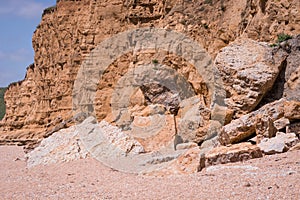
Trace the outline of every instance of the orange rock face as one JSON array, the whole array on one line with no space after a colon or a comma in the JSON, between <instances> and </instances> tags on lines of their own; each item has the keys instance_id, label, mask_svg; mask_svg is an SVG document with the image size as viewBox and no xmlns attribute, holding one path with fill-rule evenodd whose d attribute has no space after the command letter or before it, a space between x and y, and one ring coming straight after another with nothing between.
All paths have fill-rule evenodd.
<instances>
[{"instance_id":1,"label":"orange rock face","mask_svg":"<svg viewBox=\"0 0 300 200\"><path fill-rule=\"evenodd\" d=\"M282 32L293 35L300 32L299 22L300 16L297 10L300 6L300 2L296 0L288 1L284 0L280 1L250 1L244 0L237 2L233 0L227 1L219 1L213 4L203 2L170 0L164 1L155 0L151 1L125 1L120 0L106 1L94 1L90 0L74 1L61 0L57 2L56 8L45 11L44 15L33 36L33 46L35 53L34 64L28 67L25 79L21 82L10 85L6 93L5 98L7 109L5 118L0 122L0 140L4 143L12 140L19 141L40 139L57 127L67 127L73 123L72 100L73 85L79 68L91 51L102 41L118 33L128 30L143 27L155 27L174 30L183 33L198 42L214 57L220 49L240 36L263 41L274 41L278 34ZM130 53L120 57L109 67L106 76L100 81L95 104L96 104L97 115L99 119L109 118L108 114L111 110L108 102L114 85L131 66L145 57L149 60L154 60L155 54L135 58ZM158 57L158 61L167 64L182 74L193 86L196 93L208 98L206 89L198 76L191 72L195 69L183 60L178 58L162 59Z\"/></svg>"}]
</instances>

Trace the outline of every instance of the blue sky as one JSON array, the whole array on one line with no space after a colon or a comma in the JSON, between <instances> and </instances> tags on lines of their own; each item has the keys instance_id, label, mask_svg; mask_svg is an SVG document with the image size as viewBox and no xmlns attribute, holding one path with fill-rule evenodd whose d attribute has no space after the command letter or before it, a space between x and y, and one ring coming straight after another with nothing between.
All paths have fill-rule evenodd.
<instances>
[{"instance_id":1,"label":"blue sky","mask_svg":"<svg viewBox=\"0 0 300 200\"><path fill-rule=\"evenodd\" d=\"M32 46L32 36L34 31L39 23L40 23L43 10L48 7L56 4L56 0L0 0L0 25L1 29L0 34L0 87L4 87L8 85L12 82L18 81L24 79L27 66L33 63L34 58L34 54Z\"/></svg>"}]
</instances>

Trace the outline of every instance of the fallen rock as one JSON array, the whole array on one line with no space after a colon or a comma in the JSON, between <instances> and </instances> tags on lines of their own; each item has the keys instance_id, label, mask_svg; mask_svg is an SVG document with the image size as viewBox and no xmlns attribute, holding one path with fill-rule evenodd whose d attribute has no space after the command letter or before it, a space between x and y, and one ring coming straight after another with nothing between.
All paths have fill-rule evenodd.
<instances>
[{"instance_id":1,"label":"fallen rock","mask_svg":"<svg viewBox=\"0 0 300 200\"><path fill-rule=\"evenodd\" d=\"M32 167L38 165L47 165L57 163L67 162L84 158L88 157L89 155L88 151L85 150L84 146L80 140L78 133L76 131L76 127L73 126L67 129L63 129L55 133L49 137L43 140L39 146L30 152L26 155L27 161L27 166Z\"/></svg>"},{"instance_id":2,"label":"fallen rock","mask_svg":"<svg viewBox=\"0 0 300 200\"><path fill-rule=\"evenodd\" d=\"M268 135L273 135L274 128L270 134L266 131L271 130L269 126L272 126L273 122L283 117L284 113L283 105L286 100L282 99L266 105L262 107L258 110L243 116L238 119L234 120L229 124L223 127L219 136L219 140L221 144L225 145L230 144L237 143L254 135L256 131L264 137ZM264 118L268 120L265 124L262 120Z\"/></svg>"},{"instance_id":3,"label":"fallen rock","mask_svg":"<svg viewBox=\"0 0 300 200\"><path fill-rule=\"evenodd\" d=\"M300 119L300 102L298 101L288 101L284 103L284 115L287 119L292 120L296 120Z\"/></svg>"},{"instance_id":4,"label":"fallen rock","mask_svg":"<svg viewBox=\"0 0 300 200\"><path fill-rule=\"evenodd\" d=\"M191 142L187 143L183 143L179 144L176 145L176 150L180 150L189 149L193 148L198 147L198 144Z\"/></svg>"},{"instance_id":5,"label":"fallen rock","mask_svg":"<svg viewBox=\"0 0 300 200\"><path fill-rule=\"evenodd\" d=\"M190 149L187 151L176 160L174 161L173 166L174 164L177 168L177 170L183 174L189 174L198 172L200 169L200 162L201 156L199 147L195 147L195 148ZM172 164L171 165L172 167Z\"/></svg>"},{"instance_id":6,"label":"fallen rock","mask_svg":"<svg viewBox=\"0 0 300 200\"><path fill-rule=\"evenodd\" d=\"M137 1L137 6L132 6L132 1L121 2L115 1L104 3L100 1L90 1L77 1L75 5L67 1L57 1L57 7L49 13L45 12L42 20L33 37L33 47L35 51L35 64L28 67L25 81L11 84L6 94L7 112L0 131L2 140L8 135L11 139L26 139L31 138L42 139L45 132L45 126L54 121L57 116L61 115L63 120L68 120L72 112L72 91L77 72L89 53L102 42L104 38L109 38L125 30L151 26L164 28L176 31L182 31L196 40L214 57L219 49L243 34L243 36L262 41L272 41L281 32L286 32L293 35L299 32L299 13L297 12L299 5L297 0L286 3L281 1L268 1L261 9L258 2L248 3L244 1L238 4L234 1L217 1L215 6L203 5L203 1L188 1L184 3L190 17L181 22L181 15L185 15L181 12L181 2L173 0L167 3L163 1ZM107 72L103 82L109 86L101 98L109 99L115 82L126 72L127 66L137 60L126 54L114 64ZM191 68L184 68L181 63L176 64L172 58L172 65L181 70L193 86L200 85ZM99 104L104 109L97 113L100 119L104 119L109 109L108 104ZM247 58L255 58L261 48L254 48L253 55L244 54ZM242 54L243 48L236 48L238 54ZM247 87L247 79L245 79L245 85L241 85L242 89ZM63 16L63 20L57 20L57 16ZM50 130L57 125L51 123ZM114 11L112 15L106 13L109 11ZM149 8L153 9L154 13L150 13ZM78 19L78 12L82 16ZM283 3L290 6L282 6ZM78 25L74 26L70 21ZM300 93L294 92L295 96ZM226 79L232 78L228 75ZM226 7L226 12L222 9ZM108 49L114 49L109 46ZM21 126L22 130L18 131Z\"/></svg>"},{"instance_id":7,"label":"fallen rock","mask_svg":"<svg viewBox=\"0 0 300 200\"><path fill-rule=\"evenodd\" d=\"M233 162L244 161L249 159L262 157L262 153L260 149L257 146L250 143L239 143L241 144L237 144L229 146L220 146L213 149L206 153L205 158L205 167L212 166L210 165L223 164Z\"/></svg>"},{"instance_id":8,"label":"fallen rock","mask_svg":"<svg viewBox=\"0 0 300 200\"><path fill-rule=\"evenodd\" d=\"M209 137L210 132L209 131L211 113L210 109L208 109L200 99L197 95L193 97L185 100L180 103L180 108L178 113L178 117L180 118L178 121L178 133L176 134L182 138L183 142L193 142L198 143L202 142Z\"/></svg>"},{"instance_id":9,"label":"fallen rock","mask_svg":"<svg viewBox=\"0 0 300 200\"><path fill-rule=\"evenodd\" d=\"M146 170L141 172L141 174L145 175L156 176L161 176L179 174L189 174L198 172L201 169L200 164L201 156L199 147L195 147L188 150L183 153L175 159L169 162L154 166Z\"/></svg>"},{"instance_id":10,"label":"fallen rock","mask_svg":"<svg viewBox=\"0 0 300 200\"><path fill-rule=\"evenodd\" d=\"M218 147L220 143L219 142L218 137L213 137L215 138L212 138L203 142L200 147L200 148L202 151L203 152L210 150L213 148L217 147L217 145Z\"/></svg>"},{"instance_id":11,"label":"fallen rock","mask_svg":"<svg viewBox=\"0 0 300 200\"><path fill-rule=\"evenodd\" d=\"M288 124L286 131L288 133L294 133L298 135L299 137L300 135L300 122L298 121L294 121L296 122L292 122L289 126Z\"/></svg>"},{"instance_id":12,"label":"fallen rock","mask_svg":"<svg viewBox=\"0 0 300 200\"><path fill-rule=\"evenodd\" d=\"M274 127L279 131L282 129L286 128L286 125L287 127L290 123L289 119L288 119L284 117L282 118L281 118L273 122Z\"/></svg>"},{"instance_id":13,"label":"fallen rock","mask_svg":"<svg viewBox=\"0 0 300 200\"><path fill-rule=\"evenodd\" d=\"M289 151L293 151L300 150L300 143L297 143L297 144L289 149Z\"/></svg>"},{"instance_id":14,"label":"fallen rock","mask_svg":"<svg viewBox=\"0 0 300 200\"><path fill-rule=\"evenodd\" d=\"M171 145L174 150L176 144L174 144L175 134L176 133L175 128L175 123L173 115L165 115L156 114L145 117L141 116L135 116L129 131L125 131L126 134L132 136L136 140L142 145L146 152L156 151L164 147L170 146Z\"/></svg>"},{"instance_id":15,"label":"fallen rock","mask_svg":"<svg viewBox=\"0 0 300 200\"><path fill-rule=\"evenodd\" d=\"M121 129L118 128L114 126L103 120L99 123L99 127L104 136L111 144L119 148L127 154L129 153L133 154L137 154L142 153L145 151L143 146L136 140L128 135L122 132Z\"/></svg>"},{"instance_id":16,"label":"fallen rock","mask_svg":"<svg viewBox=\"0 0 300 200\"><path fill-rule=\"evenodd\" d=\"M199 170L200 162L200 149L196 143L178 144L178 150L174 150L174 135L170 138L164 141L164 134L158 133L159 137L155 139L155 134L152 136L147 135L143 138L141 134L137 137L136 132L132 134L123 131L119 128L103 120L99 124L94 117L89 117L81 123L66 129L60 130L42 141L39 147L27 154L27 163L29 167L40 165L46 165L56 163L66 162L83 158L90 156L98 160L103 164L117 170L128 173L132 173L154 175L160 174L164 175L169 174L185 174L194 173ZM160 148L152 148L150 152L145 151L150 144ZM141 138L149 141L144 143L139 141ZM169 133L173 134L171 130ZM168 132L161 132L167 134Z\"/></svg>"},{"instance_id":17,"label":"fallen rock","mask_svg":"<svg viewBox=\"0 0 300 200\"><path fill-rule=\"evenodd\" d=\"M272 87L279 73L283 66L283 63L287 56L287 52L280 50L272 53L272 48L266 43L257 42L249 39L237 39L220 51L215 60L215 65L219 70L223 79L225 89L229 96L225 100L229 108L234 110L237 117L250 112L257 106L263 97Z\"/></svg>"},{"instance_id":18,"label":"fallen rock","mask_svg":"<svg viewBox=\"0 0 300 200\"><path fill-rule=\"evenodd\" d=\"M294 133L289 133L285 134L285 133L278 132L275 138L266 138L261 141L258 145L258 146L264 154L269 154L267 155L278 153L282 153L288 151L290 147L294 146L295 145L299 142L299 140Z\"/></svg>"},{"instance_id":19,"label":"fallen rock","mask_svg":"<svg viewBox=\"0 0 300 200\"><path fill-rule=\"evenodd\" d=\"M277 131L277 130L274 125L274 118L273 120L270 116L262 114L258 114L257 116L256 114L256 120L255 129L257 137L257 143L260 143L260 140L264 138L270 138L275 136Z\"/></svg>"}]
</instances>

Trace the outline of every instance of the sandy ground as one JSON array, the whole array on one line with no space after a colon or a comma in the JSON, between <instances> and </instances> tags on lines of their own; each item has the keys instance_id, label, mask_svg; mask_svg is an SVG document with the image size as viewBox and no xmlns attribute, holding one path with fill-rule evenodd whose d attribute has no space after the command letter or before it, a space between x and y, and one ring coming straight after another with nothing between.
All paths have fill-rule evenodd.
<instances>
[{"instance_id":1,"label":"sandy ground","mask_svg":"<svg viewBox=\"0 0 300 200\"><path fill-rule=\"evenodd\" d=\"M139 176L132 174L127 174L115 171L104 166L99 162L93 159L84 159L73 162L46 166L38 166L27 170L22 148L14 146L0 146L0 199L275 199L279 200L286 199L296 200L300 199L300 151L289 152L284 154L269 156L259 159L252 160L242 163L233 163L225 165L220 165L207 168L196 174L164 177L157 177Z\"/></svg>"}]
</instances>

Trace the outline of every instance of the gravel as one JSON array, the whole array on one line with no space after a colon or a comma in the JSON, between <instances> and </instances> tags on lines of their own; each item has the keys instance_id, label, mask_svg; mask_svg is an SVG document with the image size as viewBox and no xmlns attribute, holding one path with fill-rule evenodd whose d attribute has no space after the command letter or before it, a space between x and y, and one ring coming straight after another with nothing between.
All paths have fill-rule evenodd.
<instances>
[{"instance_id":1,"label":"gravel","mask_svg":"<svg viewBox=\"0 0 300 200\"><path fill-rule=\"evenodd\" d=\"M103 166L100 162L91 158L74 161L68 163L56 164L45 166L38 166L27 169L22 147L12 146L0 146L0 191L1 195L0 199L173 199L265 199L300 199L300 151L295 151L279 154L269 156L244 162L233 163L209 167L196 174L158 177L153 177L122 173Z\"/></svg>"}]
</instances>

